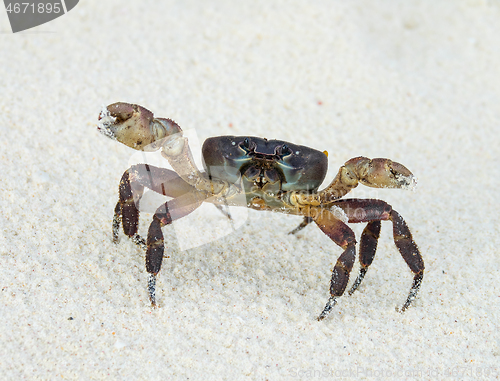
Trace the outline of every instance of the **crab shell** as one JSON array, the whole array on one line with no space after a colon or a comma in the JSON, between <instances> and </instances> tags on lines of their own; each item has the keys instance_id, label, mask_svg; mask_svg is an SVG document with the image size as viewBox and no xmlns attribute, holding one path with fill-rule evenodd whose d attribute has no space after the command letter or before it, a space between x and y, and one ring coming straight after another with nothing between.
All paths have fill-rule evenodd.
<instances>
[{"instance_id":1,"label":"crab shell","mask_svg":"<svg viewBox=\"0 0 500 381\"><path fill-rule=\"evenodd\" d=\"M327 171L328 161L325 153L311 148L279 140L268 140L264 138L239 136L220 136L206 139L202 148L205 169L210 177L224 180L230 183L237 183L241 177L245 190L255 186L267 192L292 191L302 191L309 192L316 191L324 180Z\"/></svg>"}]
</instances>

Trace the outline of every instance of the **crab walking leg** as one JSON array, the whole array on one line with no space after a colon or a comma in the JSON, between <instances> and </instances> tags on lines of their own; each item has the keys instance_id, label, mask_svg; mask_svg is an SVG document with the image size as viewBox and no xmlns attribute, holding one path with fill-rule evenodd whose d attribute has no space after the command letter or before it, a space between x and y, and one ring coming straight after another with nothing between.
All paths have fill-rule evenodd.
<instances>
[{"instance_id":1,"label":"crab walking leg","mask_svg":"<svg viewBox=\"0 0 500 381\"><path fill-rule=\"evenodd\" d=\"M406 301L401 309L401 313L408 308L413 300L415 299L421 285L424 269L424 262L416 244L413 240L410 230L403 219L390 205L383 201L379 200L347 199L336 201L333 205L342 209L346 214L349 223L369 222L362 234L360 246L360 258L361 270L349 293L352 294L360 284L364 277L369 266L372 262L374 257L380 232L380 221L389 220L393 223L393 235L395 244L403 258L414 275L413 283Z\"/></svg>"},{"instance_id":2,"label":"crab walking leg","mask_svg":"<svg viewBox=\"0 0 500 381\"><path fill-rule=\"evenodd\" d=\"M129 170L124 172L119 185L119 199L115 208L115 212L113 220L113 242L116 243L119 241L119 234L120 222L122 222L124 234L131 238L135 243L144 248L145 248L145 240L137 234L139 219L139 211L136 205L139 201L143 193L144 187L137 183L131 184L129 176L130 175ZM135 186L132 189L132 184Z\"/></svg>"},{"instance_id":3,"label":"crab walking leg","mask_svg":"<svg viewBox=\"0 0 500 381\"><path fill-rule=\"evenodd\" d=\"M188 215L200 206L211 195L207 193L193 191L173 199L167 202L158 208L154 215L148 231L146 257L146 269L149 274L148 283L149 296L152 306L156 306L155 288L156 280L156 275L160 272L162 261L164 254L164 237L161 228L172 223L174 221Z\"/></svg>"},{"instance_id":4,"label":"crab walking leg","mask_svg":"<svg viewBox=\"0 0 500 381\"><path fill-rule=\"evenodd\" d=\"M176 198L186 193L195 191L196 189L183 180L182 178L173 171L164 168L160 168L146 164L140 164L131 167L129 170L134 181L138 182L145 187L163 195ZM222 205L214 204L217 209L233 223L232 218L229 212L229 207L225 197L223 200L224 209Z\"/></svg>"},{"instance_id":5,"label":"crab walking leg","mask_svg":"<svg viewBox=\"0 0 500 381\"><path fill-rule=\"evenodd\" d=\"M377 247L379 236L380 234L381 222L377 220L378 221L372 221L367 224L361 236L359 252L359 261L361 265L360 271L357 277L348 293L350 296L354 293L361 283L369 267L373 261Z\"/></svg>"},{"instance_id":6,"label":"crab walking leg","mask_svg":"<svg viewBox=\"0 0 500 381\"><path fill-rule=\"evenodd\" d=\"M137 182L146 188L150 189L160 194L174 198L189 192L195 191L195 188L187 183L178 175L173 171L168 169L156 167L148 164L137 164L128 169L132 181ZM229 207L226 198L223 198L223 204L226 209L224 209L222 205L214 204L215 207L232 222L232 218L229 212Z\"/></svg>"},{"instance_id":7,"label":"crab walking leg","mask_svg":"<svg viewBox=\"0 0 500 381\"><path fill-rule=\"evenodd\" d=\"M115 207L114 211L114 215L113 219L112 226L113 241L115 244L119 242L119 232L120 226L122 219L122 205L120 201L118 201Z\"/></svg>"},{"instance_id":8,"label":"crab walking leg","mask_svg":"<svg viewBox=\"0 0 500 381\"><path fill-rule=\"evenodd\" d=\"M415 274L414 276L413 283L406 301L400 310L400 312L404 312L409 307L411 303L416 297L421 285L425 268L423 260L418 248L413 239L410 231L402 217L394 210L391 211L390 218L393 224L393 230L394 242L411 271Z\"/></svg>"},{"instance_id":9,"label":"crab walking leg","mask_svg":"<svg viewBox=\"0 0 500 381\"><path fill-rule=\"evenodd\" d=\"M313 221L313 220L311 217L305 216L302 222L294 229L287 234L295 234L302 230L303 229Z\"/></svg>"},{"instance_id":10,"label":"crab walking leg","mask_svg":"<svg viewBox=\"0 0 500 381\"><path fill-rule=\"evenodd\" d=\"M357 223L368 222L361 236L359 252L359 260L361 267L359 274L349 292L350 296L358 288L374 258L380 233L381 224L380 220L388 220L392 209L390 205L383 201L370 199L371 200L355 199L347 199L334 202L334 206L342 209L348 219L348 223Z\"/></svg>"},{"instance_id":11,"label":"crab walking leg","mask_svg":"<svg viewBox=\"0 0 500 381\"><path fill-rule=\"evenodd\" d=\"M319 316L317 320L322 320L329 314L336 303L336 299L343 295L349 280L349 276L353 266L355 258L355 248L356 240L353 232L346 224L335 217L330 211L326 210L317 209L317 215L313 218L320 229L333 241L338 245L344 249L344 252L340 255L332 272L332 276L330 286L330 297L324 309Z\"/></svg>"},{"instance_id":12,"label":"crab walking leg","mask_svg":"<svg viewBox=\"0 0 500 381\"><path fill-rule=\"evenodd\" d=\"M139 218L139 202L143 194L145 187L159 193L171 197L177 197L194 189L186 183L174 172L170 170L146 164L137 164L125 171L120 182L119 189L119 200L116 206L113 221L113 240L116 244L119 239L119 234L120 223L123 223L123 232L137 244L146 250L146 241L137 233Z\"/></svg>"},{"instance_id":13,"label":"crab walking leg","mask_svg":"<svg viewBox=\"0 0 500 381\"><path fill-rule=\"evenodd\" d=\"M130 178L134 183L137 183L146 188L150 189L159 194L174 198L195 190L188 184L178 175L173 171L168 169L156 167L148 164L138 164L129 168Z\"/></svg>"}]
</instances>

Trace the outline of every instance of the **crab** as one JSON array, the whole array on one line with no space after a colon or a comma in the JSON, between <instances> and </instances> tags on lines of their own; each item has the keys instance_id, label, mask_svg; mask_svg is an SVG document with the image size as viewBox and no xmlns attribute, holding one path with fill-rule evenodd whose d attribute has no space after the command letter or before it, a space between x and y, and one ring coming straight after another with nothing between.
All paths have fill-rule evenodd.
<instances>
[{"instance_id":1,"label":"crab","mask_svg":"<svg viewBox=\"0 0 500 381\"><path fill-rule=\"evenodd\" d=\"M346 199L342 198L360 183L369 187L411 189L416 185L416 179L406 167L389 159L358 157L348 160L339 170L335 178L326 188L318 190L327 173L327 152L283 141L249 136L217 136L206 139L202 148L204 171L199 170L195 164L188 143L181 129L173 120L154 117L153 113L142 106L120 102L109 105L100 112L98 128L100 132L136 150L145 151L161 150L161 155L167 159L173 170L146 164L135 164L124 172L119 185L119 199L115 207L112 229L114 243L118 242L120 225L125 235L146 251L146 270L148 274L148 290L151 306L156 307L156 277L160 270L165 253L165 246L162 228L194 211L204 202L212 203L231 218L225 207L239 206L261 211L277 212L304 217L303 222L289 234L295 234L313 221L327 237L343 249L332 270L328 300L317 320L322 320L329 314L346 289L356 256L356 236L347 223L367 223L360 237L359 253L360 271L349 291L349 296L359 287L374 258L381 227L381 221L391 221L395 245L413 274L413 282L405 302L399 311L404 312L416 297L423 279L424 261L405 221L388 203L377 199ZM149 226L147 240L138 234L139 211L138 204L146 188L171 198L157 209Z\"/></svg>"}]
</instances>

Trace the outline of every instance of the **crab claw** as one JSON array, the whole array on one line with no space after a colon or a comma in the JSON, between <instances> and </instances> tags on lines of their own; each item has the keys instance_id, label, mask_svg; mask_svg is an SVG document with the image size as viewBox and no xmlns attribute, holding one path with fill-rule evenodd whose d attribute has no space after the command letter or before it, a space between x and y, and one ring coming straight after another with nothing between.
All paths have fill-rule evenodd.
<instances>
[{"instance_id":1,"label":"crab claw","mask_svg":"<svg viewBox=\"0 0 500 381\"><path fill-rule=\"evenodd\" d=\"M142 106L120 102L109 105L103 109L99 116L99 123L97 127L99 131L108 137L116 140L136 150L149 151L157 150L160 146L159 141L170 135L181 132L180 127L173 121L166 119L155 119L153 113Z\"/></svg>"},{"instance_id":2,"label":"crab claw","mask_svg":"<svg viewBox=\"0 0 500 381\"><path fill-rule=\"evenodd\" d=\"M360 183L369 187L382 188L391 188L414 189L416 185L416 179L412 173L407 168L401 164L387 159L380 158L370 159L363 157L360 157L349 160L345 166L355 173Z\"/></svg>"}]
</instances>

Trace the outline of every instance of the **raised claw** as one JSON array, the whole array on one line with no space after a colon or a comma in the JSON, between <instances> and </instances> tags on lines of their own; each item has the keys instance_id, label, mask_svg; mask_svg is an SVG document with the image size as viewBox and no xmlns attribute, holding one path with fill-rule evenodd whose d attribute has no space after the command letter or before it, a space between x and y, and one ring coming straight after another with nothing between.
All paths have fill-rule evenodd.
<instances>
[{"instance_id":1,"label":"raised claw","mask_svg":"<svg viewBox=\"0 0 500 381\"><path fill-rule=\"evenodd\" d=\"M159 118L155 119L152 112L141 106L122 102L118 102L108 106L102 110L99 116L99 123L97 127L99 131L108 137L116 140L134 149L144 151L153 151L161 147L160 141L169 136L178 133L182 131L176 123L168 119Z\"/></svg>"},{"instance_id":2,"label":"raised claw","mask_svg":"<svg viewBox=\"0 0 500 381\"><path fill-rule=\"evenodd\" d=\"M413 190L416 185L416 178L406 167L399 163L383 158L370 159L365 157L357 157L347 161L339 170L337 175L328 187L319 192L319 199L321 203L328 203L339 199L348 193L360 183L369 187L382 188L396 188ZM313 205L315 201L311 195L304 195L301 203Z\"/></svg>"},{"instance_id":3,"label":"raised claw","mask_svg":"<svg viewBox=\"0 0 500 381\"><path fill-rule=\"evenodd\" d=\"M355 176L361 184L371 187L382 188L392 188L413 189L416 185L416 179L412 173L407 168L401 164L388 159L380 158L370 159L363 157L357 157L346 162L345 168Z\"/></svg>"}]
</instances>

